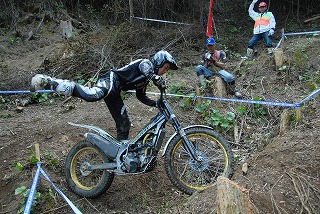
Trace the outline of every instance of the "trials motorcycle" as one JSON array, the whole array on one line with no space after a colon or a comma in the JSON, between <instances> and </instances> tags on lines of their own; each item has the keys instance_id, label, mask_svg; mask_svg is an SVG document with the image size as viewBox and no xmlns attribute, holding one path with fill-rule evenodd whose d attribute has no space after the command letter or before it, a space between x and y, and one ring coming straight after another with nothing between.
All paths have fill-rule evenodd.
<instances>
[{"instance_id":1,"label":"trials motorcycle","mask_svg":"<svg viewBox=\"0 0 320 214\"><path fill-rule=\"evenodd\" d=\"M166 89L165 83L158 87L160 91L160 96L158 102L158 107L159 111L141 130L134 138L124 141L119 141L105 131L95 126L82 124L68 123L71 125L90 129L96 133L89 132L84 134L85 140L78 143L70 150L66 158L65 166L66 180L71 190L80 196L88 198L96 198L105 192L110 186L115 175L125 175L145 173L149 172L155 168L158 154L162 147L163 141L165 137L165 127L167 122L171 123L175 131L167 141L163 148L162 155L164 159L166 173L173 185L183 192L190 195L197 191L204 190L213 184L219 176L231 177L233 170L233 155L230 147L227 141L210 127L202 125L192 125L184 128L179 124L178 120L172 111L166 99L165 89Z\"/></svg>"}]
</instances>

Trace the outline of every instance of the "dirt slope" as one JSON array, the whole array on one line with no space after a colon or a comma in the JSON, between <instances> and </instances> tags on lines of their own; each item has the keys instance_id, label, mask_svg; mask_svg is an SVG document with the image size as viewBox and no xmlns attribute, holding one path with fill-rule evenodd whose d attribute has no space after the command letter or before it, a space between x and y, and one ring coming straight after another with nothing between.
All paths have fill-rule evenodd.
<instances>
[{"instance_id":1,"label":"dirt slope","mask_svg":"<svg viewBox=\"0 0 320 214\"><path fill-rule=\"evenodd\" d=\"M40 144L43 167L54 183L85 213L212 213L214 209L215 187L189 197L181 193L171 184L164 171L163 163L160 157L158 168L148 174L133 176L118 176L108 191L98 199L89 200L78 197L67 189L63 169L64 161L67 153L73 145L80 141L85 130L70 126L67 122L85 123L99 126L114 134L114 123L103 102L89 103L74 98L65 103L65 98L55 95L50 97L46 103L38 104L30 104L24 107L22 112L16 112L16 104L20 105L23 100L30 98L26 95L1 96L7 101L2 105L0 121L0 202L1 206L0 213L16 213L20 206L21 196L14 196L15 189L23 185L30 186L36 169L30 162L36 142ZM278 136L280 116L283 108L266 106L267 114L254 118L248 114L239 118L236 123L242 131L239 142L234 142L232 133L221 130L232 146L236 156L236 169L232 179L248 190L248 195L254 209L258 213L319 213L320 179L319 168L320 162L319 153L320 121L319 96L305 103L303 107L303 117L302 122L291 121L290 130L283 136ZM261 49L254 61L243 62L237 69L240 59L232 58L228 63L230 69L237 77L237 86L247 100L258 97L268 100L292 103L300 100L311 93L314 86L319 87L319 55L319 38L315 37L306 40L306 38L292 39L285 43L284 50L286 67L283 72L275 68L273 58L267 57ZM1 90L28 89L28 84L37 67L43 69L44 59L49 56L59 62L66 51L68 42L56 36L52 38L9 47L3 52L0 66L1 72ZM42 194L36 206L36 213L73 213L66 204L47 181L42 178L37 190ZM132 123L132 136L156 113L155 109L149 108L138 102L133 94L126 94L126 103ZM167 75L168 83L172 85L182 82L186 84L188 93L194 92L196 81L194 67L183 66L178 72ZM181 100L171 99L171 103L178 117L184 126L199 122L197 114L192 108L183 111L179 106ZM212 106L223 111L236 109L239 103L214 102ZM250 165L246 176L241 171L241 166L245 161ZM17 171L12 165L19 162L25 166L22 171ZM76 73L61 73L63 77L74 76ZM185 59L177 57L177 61L183 64ZM195 56L191 61L197 62L199 56ZM53 68L47 73L56 74ZM190 50L190 55L198 52ZM60 65L55 63L57 70ZM180 53L182 50L173 50Z\"/></svg>"}]
</instances>

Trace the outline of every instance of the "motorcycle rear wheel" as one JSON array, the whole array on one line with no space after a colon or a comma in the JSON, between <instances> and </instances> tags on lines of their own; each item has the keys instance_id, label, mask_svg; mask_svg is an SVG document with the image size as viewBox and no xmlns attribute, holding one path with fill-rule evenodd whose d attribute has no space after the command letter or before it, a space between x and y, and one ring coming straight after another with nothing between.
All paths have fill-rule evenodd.
<instances>
[{"instance_id":1,"label":"motorcycle rear wheel","mask_svg":"<svg viewBox=\"0 0 320 214\"><path fill-rule=\"evenodd\" d=\"M183 141L180 135L176 135L169 144L165 154L165 166L166 172L169 178L174 185L183 192L190 195L197 191L203 190L213 185L217 179L218 176L231 177L233 169L233 154L226 140L213 131L212 129L201 126L197 126L186 129L185 132L190 141L196 149L196 153L201 157L202 161L197 161L192 158L183 146Z\"/></svg>"},{"instance_id":2,"label":"motorcycle rear wheel","mask_svg":"<svg viewBox=\"0 0 320 214\"><path fill-rule=\"evenodd\" d=\"M90 171L85 168L90 164L99 164L106 163L110 162L109 158L99 148L95 146L91 143L87 141L82 141L77 144L71 149L66 158L65 169L66 176L66 180L71 190L80 196L88 198L95 198L99 196L105 192L110 186L112 182L114 177L114 173L111 173L105 170L96 170Z\"/></svg>"}]
</instances>

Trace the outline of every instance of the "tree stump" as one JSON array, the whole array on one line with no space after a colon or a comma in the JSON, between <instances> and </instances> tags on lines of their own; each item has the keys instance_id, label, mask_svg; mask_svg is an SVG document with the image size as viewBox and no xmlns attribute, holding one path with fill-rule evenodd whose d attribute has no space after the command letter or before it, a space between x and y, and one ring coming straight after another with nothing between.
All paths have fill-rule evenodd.
<instances>
[{"instance_id":1,"label":"tree stump","mask_svg":"<svg viewBox=\"0 0 320 214\"><path fill-rule=\"evenodd\" d=\"M72 32L73 28L72 24L70 20L65 21L61 20L60 23L60 27L62 31L62 36L66 39L70 38L72 36Z\"/></svg>"},{"instance_id":2,"label":"tree stump","mask_svg":"<svg viewBox=\"0 0 320 214\"><path fill-rule=\"evenodd\" d=\"M291 118L292 119L293 119L297 122L301 122L302 118L302 110L301 108L297 108L295 109L286 109L282 112L281 116L280 127L279 135L282 136L286 133L285 132L289 129L290 125Z\"/></svg>"},{"instance_id":3,"label":"tree stump","mask_svg":"<svg viewBox=\"0 0 320 214\"><path fill-rule=\"evenodd\" d=\"M282 136L283 136L288 129L290 121L291 114L289 110L290 109L286 109L282 112L281 117L280 124L280 128L279 135Z\"/></svg>"},{"instance_id":4,"label":"tree stump","mask_svg":"<svg viewBox=\"0 0 320 214\"><path fill-rule=\"evenodd\" d=\"M252 214L254 213L251 206L249 201L246 195L247 190L236 183L232 181L225 177L219 176L217 180L217 187L216 208L217 214Z\"/></svg>"},{"instance_id":5,"label":"tree stump","mask_svg":"<svg viewBox=\"0 0 320 214\"><path fill-rule=\"evenodd\" d=\"M277 67L281 67L283 64L283 50L282 48L278 48L276 49L275 49L274 53L275 63Z\"/></svg>"},{"instance_id":6,"label":"tree stump","mask_svg":"<svg viewBox=\"0 0 320 214\"><path fill-rule=\"evenodd\" d=\"M218 76L215 76L214 82L216 83L211 86L212 87L212 91L214 95L214 96L219 97L226 97L227 95L227 91L226 84L222 78Z\"/></svg>"}]
</instances>

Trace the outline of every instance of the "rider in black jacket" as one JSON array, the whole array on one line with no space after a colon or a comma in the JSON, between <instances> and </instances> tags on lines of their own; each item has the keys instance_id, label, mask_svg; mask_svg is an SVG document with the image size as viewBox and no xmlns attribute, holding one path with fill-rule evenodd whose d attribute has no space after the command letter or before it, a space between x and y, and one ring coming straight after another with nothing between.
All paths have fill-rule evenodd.
<instances>
[{"instance_id":1,"label":"rider in black jacket","mask_svg":"<svg viewBox=\"0 0 320 214\"><path fill-rule=\"evenodd\" d=\"M146 92L147 86L151 80L157 85L161 85L163 80L160 76L166 73L169 69L176 70L178 69L177 64L172 56L166 51L158 51L151 60L145 59L138 59L119 69L106 72L97 82L93 87L84 86L69 80L58 79L42 74L37 74L32 78L30 90L35 91L41 89L51 89L66 95L80 98L90 102L97 101L103 99L108 107L111 114L116 123L117 135L117 140L124 140L128 139L130 127L130 121L123 101L120 95L121 91L125 91L135 89L138 100L149 106L157 106L157 102L147 97Z\"/></svg>"}]
</instances>

